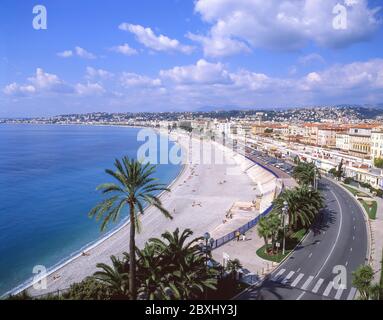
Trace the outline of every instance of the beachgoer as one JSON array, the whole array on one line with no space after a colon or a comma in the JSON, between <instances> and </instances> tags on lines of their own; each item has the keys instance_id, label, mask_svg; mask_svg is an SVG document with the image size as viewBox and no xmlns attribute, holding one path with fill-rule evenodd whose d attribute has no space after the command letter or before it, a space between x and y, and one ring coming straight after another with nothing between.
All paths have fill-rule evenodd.
<instances>
[{"instance_id":1,"label":"beachgoer","mask_svg":"<svg viewBox=\"0 0 383 320\"><path fill-rule=\"evenodd\" d=\"M235 234L238 242L240 241L240 232L238 231L237 230Z\"/></svg>"},{"instance_id":2,"label":"beachgoer","mask_svg":"<svg viewBox=\"0 0 383 320\"><path fill-rule=\"evenodd\" d=\"M246 241L246 235L244 233L242 236L242 241Z\"/></svg>"}]
</instances>

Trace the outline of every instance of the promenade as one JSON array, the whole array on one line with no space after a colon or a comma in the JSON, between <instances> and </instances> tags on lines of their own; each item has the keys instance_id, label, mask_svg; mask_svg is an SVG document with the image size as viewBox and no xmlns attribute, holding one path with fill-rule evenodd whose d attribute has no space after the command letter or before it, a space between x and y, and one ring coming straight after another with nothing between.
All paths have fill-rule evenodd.
<instances>
[{"instance_id":1,"label":"promenade","mask_svg":"<svg viewBox=\"0 0 383 320\"><path fill-rule=\"evenodd\" d=\"M170 193L163 195L162 200L165 207L173 214L174 220L168 220L157 210L153 208L147 208L145 215L141 218L142 226L142 233L138 234L136 239L138 247L142 247L147 240L152 237L159 237L164 231L173 231L177 228L183 229L188 228L194 231L194 236L201 236L207 231L211 232L221 225L227 211L237 202L244 202L251 203L254 199L257 187L253 180L243 171L237 161L233 161L233 154L213 142L212 149L214 153L224 159L223 164L202 164L194 163L186 165L182 173L173 184ZM110 263L110 255L118 255L128 251L129 241L129 227L126 225L114 234L94 247L86 251L86 256L80 255L56 270L47 277L47 289L39 290L29 287L28 292L36 296L68 288L72 283L80 281L96 272L96 263ZM190 139L186 136L178 136L178 143L186 150L190 150ZM192 145L197 151L199 147L199 140L193 139ZM203 155L206 150L202 150Z\"/></svg>"}]
</instances>

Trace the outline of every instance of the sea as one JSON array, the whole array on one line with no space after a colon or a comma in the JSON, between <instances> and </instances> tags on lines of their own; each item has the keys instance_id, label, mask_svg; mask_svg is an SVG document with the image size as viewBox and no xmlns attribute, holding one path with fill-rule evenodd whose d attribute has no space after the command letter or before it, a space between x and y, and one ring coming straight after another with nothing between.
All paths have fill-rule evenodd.
<instances>
[{"instance_id":1,"label":"sea","mask_svg":"<svg viewBox=\"0 0 383 320\"><path fill-rule=\"evenodd\" d=\"M136 159L138 148L144 143L137 141L138 128L108 126L21 125L5 124L0 126L0 296L21 285L33 277L36 266L43 266L49 270L58 266L101 239L125 222L123 218L104 233L100 233L100 224L88 217L88 211L103 198L95 188L102 183L113 182L113 178L105 174L105 169L114 169L114 159L126 156ZM170 184L182 170L181 165L163 164L157 166L155 175L161 183ZM174 142L169 142L170 149Z\"/></svg>"}]
</instances>

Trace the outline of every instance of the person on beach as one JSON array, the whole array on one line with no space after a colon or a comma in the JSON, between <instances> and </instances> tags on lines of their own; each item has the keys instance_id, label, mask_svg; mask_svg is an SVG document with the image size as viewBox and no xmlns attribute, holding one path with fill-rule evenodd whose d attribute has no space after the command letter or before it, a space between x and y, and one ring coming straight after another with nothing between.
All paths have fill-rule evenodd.
<instances>
[{"instance_id":1,"label":"person on beach","mask_svg":"<svg viewBox=\"0 0 383 320\"><path fill-rule=\"evenodd\" d=\"M242 241L246 241L246 237L245 232L242 236Z\"/></svg>"},{"instance_id":2,"label":"person on beach","mask_svg":"<svg viewBox=\"0 0 383 320\"><path fill-rule=\"evenodd\" d=\"M240 235L241 235L239 231L235 231L237 232L235 233L238 243L240 240Z\"/></svg>"}]
</instances>

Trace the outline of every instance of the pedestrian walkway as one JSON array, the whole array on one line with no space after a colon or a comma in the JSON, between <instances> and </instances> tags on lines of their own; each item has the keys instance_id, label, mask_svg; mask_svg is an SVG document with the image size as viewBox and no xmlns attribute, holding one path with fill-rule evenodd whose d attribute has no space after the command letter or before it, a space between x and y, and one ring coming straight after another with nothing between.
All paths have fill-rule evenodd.
<instances>
[{"instance_id":1,"label":"pedestrian walkway","mask_svg":"<svg viewBox=\"0 0 383 320\"><path fill-rule=\"evenodd\" d=\"M383 199L378 197L374 197L371 193L357 186L351 186L360 191L368 194L376 201L378 206L376 218L375 220L369 220L370 225L372 234L371 245L371 250L370 263L374 270L375 274L375 281L377 284L380 280L381 268L381 262L383 258L382 254L383 248Z\"/></svg>"},{"instance_id":2,"label":"pedestrian walkway","mask_svg":"<svg viewBox=\"0 0 383 320\"><path fill-rule=\"evenodd\" d=\"M314 294L322 296L327 299L344 300L353 300L357 291L356 289L352 287L347 289L341 286L335 285L333 281L327 281L321 278L316 278L312 275L305 275L304 273L300 273L296 271L291 271L284 269L280 269L271 279L271 281L289 287L299 289L306 292L310 292Z\"/></svg>"},{"instance_id":3,"label":"pedestrian walkway","mask_svg":"<svg viewBox=\"0 0 383 320\"><path fill-rule=\"evenodd\" d=\"M223 263L224 258L232 260L237 259L240 261L243 266L245 277L241 279L252 284L258 279L266 274L271 272L278 264L264 260L257 255L256 251L264 245L264 240L258 236L256 227L246 232L246 240L234 241L229 242L223 246L216 249L212 252L214 260Z\"/></svg>"}]
</instances>

